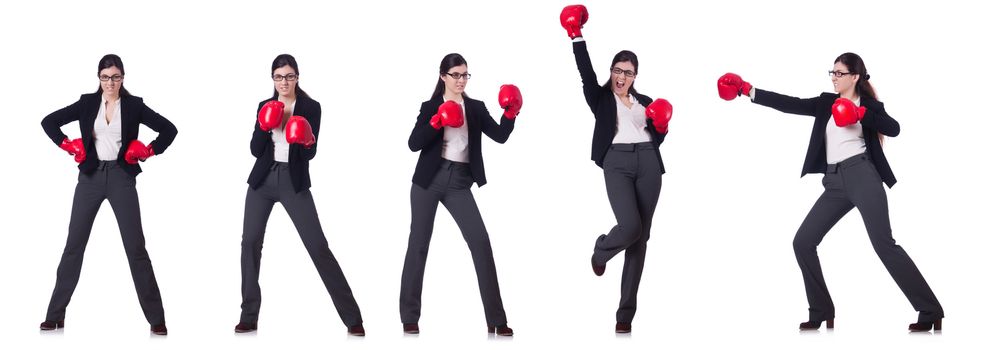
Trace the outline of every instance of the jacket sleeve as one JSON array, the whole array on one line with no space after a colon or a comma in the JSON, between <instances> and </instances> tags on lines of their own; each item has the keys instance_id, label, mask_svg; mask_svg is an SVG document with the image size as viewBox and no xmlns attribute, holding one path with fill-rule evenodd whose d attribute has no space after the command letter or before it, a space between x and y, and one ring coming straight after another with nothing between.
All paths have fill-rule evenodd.
<instances>
[{"instance_id":1,"label":"jacket sleeve","mask_svg":"<svg viewBox=\"0 0 989 350\"><path fill-rule=\"evenodd\" d=\"M592 111L596 111L597 106L599 102L602 87L597 82L597 78L592 65L586 45L586 41L573 42L573 50L578 70L581 78L584 97L588 105Z\"/></svg>"},{"instance_id":2,"label":"jacket sleeve","mask_svg":"<svg viewBox=\"0 0 989 350\"><path fill-rule=\"evenodd\" d=\"M60 145L63 140L68 137L60 129L62 126L71 122L79 120L79 111L83 100L81 99L72 104L56 111L44 117L41 123L42 128L48 136L56 145Z\"/></svg>"},{"instance_id":3,"label":"jacket sleeve","mask_svg":"<svg viewBox=\"0 0 989 350\"><path fill-rule=\"evenodd\" d=\"M900 127L898 122L886 113L882 102L872 100L863 104L866 108L866 112L860 123L865 127L873 129L886 136L895 137L900 133Z\"/></svg>"},{"instance_id":4,"label":"jacket sleeve","mask_svg":"<svg viewBox=\"0 0 989 350\"><path fill-rule=\"evenodd\" d=\"M173 123L144 104L142 99L141 103L141 123L147 126L158 133L157 137L147 145L152 148L157 156L164 153L173 141L177 134L177 129Z\"/></svg>"},{"instance_id":5,"label":"jacket sleeve","mask_svg":"<svg viewBox=\"0 0 989 350\"><path fill-rule=\"evenodd\" d=\"M499 143L505 143L508 139L514 129L515 121L514 119L510 119L502 115L500 124L496 123L483 102L478 101L478 104L481 108L479 118L481 122L481 131L493 140Z\"/></svg>"},{"instance_id":6,"label":"jacket sleeve","mask_svg":"<svg viewBox=\"0 0 989 350\"><path fill-rule=\"evenodd\" d=\"M422 103L415 125L411 133L408 143L411 151L416 152L421 150L428 145L442 137L441 131L434 128L430 125L429 121L431 118L437 111L430 107L430 103L428 101Z\"/></svg>"},{"instance_id":7,"label":"jacket sleeve","mask_svg":"<svg viewBox=\"0 0 989 350\"><path fill-rule=\"evenodd\" d=\"M770 107L785 113L810 116L814 116L820 96L812 98L803 99L780 94L771 91L760 89L756 89L754 98L752 102L765 106Z\"/></svg>"},{"instance_id":8,"label":"jacket sleeve","mask_svg":"<svg viewBox=\"0 0 989 350\"><path fill-rule=\"evenodd\" d=\"M260 125L254 117L254 130L250 145L251 154L258 159L264 152L266 147L270 144L272 137L272 133L269 131L263 131L260 127ZM263 105L266 101L259 102L257 113L259 113Z\"/></svg>"},{"instance_id":9,"label":"jacket sleeve","mask_svg":"<svg viewBox=\"0 0 989 350\"><path fill-rule=\"evenodd\" d=\"M651 127L653 136L657 143L657 145L661 145L665 140L665 137L668 135L665 133L660 133L650 126Z\"/></svg>"}]
</instances>

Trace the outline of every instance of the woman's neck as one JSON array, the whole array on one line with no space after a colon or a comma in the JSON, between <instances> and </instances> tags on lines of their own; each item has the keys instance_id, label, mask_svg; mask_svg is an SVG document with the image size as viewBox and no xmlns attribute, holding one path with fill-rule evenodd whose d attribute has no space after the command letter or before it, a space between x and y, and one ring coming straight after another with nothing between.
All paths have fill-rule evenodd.
<instances>
[{"instance_id":1,"label":"woman's neck","mask_svg":"<svg viewBox=\"0 0 989 350\"><path fill-rule=\"evenodd\" d=\"M103 99L109 102L113 102L117 101L120 97L119 94L111 94L104 92L103 95Z\"/></svg>"},{"instance_id":2,"label":"woman's neck","mask_svg":"<svg viewBox=\"0 0 989 350\"><path fill-rule=\"evenodd\" d=\"M291 94L283 95L279 95L278 98L279 101L288 104L295 101L297 96L293 93L289 93Z\"/></svg>"},{"instance_id":3,"label":"woman's neck","mask_svg":"<svg viewBox=\"0 0 989 350\"><path fill-rule=\"evenodd\" d=\"M443 95L446 100L451 100L459 102L463 102L463 94L461 93L455 93L447 91Z\"/></svg>"},{"instance_id":4,"label":"woman's neck","mask_svg":"<svg viewBox=\"0 0 989 350\"><path fill-rule=\"evenodd\" d=\"M840 93L840 97L855 101L859 99L859 95L853 90L849 91L847 91Z\"/></svg>"}]
</instances>

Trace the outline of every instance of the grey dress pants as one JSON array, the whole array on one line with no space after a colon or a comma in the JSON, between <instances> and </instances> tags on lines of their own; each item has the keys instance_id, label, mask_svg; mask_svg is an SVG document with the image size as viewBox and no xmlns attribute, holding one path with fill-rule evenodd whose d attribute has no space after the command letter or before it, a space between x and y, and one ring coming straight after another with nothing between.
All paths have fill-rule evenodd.
<instances>
[{"instance_id":1,"label":"grey dress pants","mask_svg":"<svg viewBox=\"0 0 989 350\"><path fill-rule=\"evenodd\" d=\"M654 213L658 203L662 182L662 176L654 145L650 142L631 144L613 144L605 156L603 163L605 181L608 197L617 222L608 234L599 236L595 244L592 260L596 265L604 265L619 253L625 251L621 286L621 297L616 315L617 322L631 323L636 311L638 290L644 266L644 261Z\"/></svg>"},{"instance_id":2,"label":"grey dress pants","mask_svg":"<svg viewBox=\"0 0 989 350\"><path fill-rule=\"evenodd\" d=\"M91 174L79 173L72 206L67 241L58 267L56 283L47 312L46 321L60 321L64 319L67 306L79 280L84 254L96 216L103 201L108 200L116 218L140 304L147 320L152 326L164 324L165 320L161 297L150 259L145 247L138 196L136 189L136 178L120 168L116 161L101 161L98 168Z\"/></svg>"},{"instance_id":3,"label":"grey dress pants","mask_svg":"<svg viewBox=\"0 0 989 350\"><path fill-rule=\"evenodd\" d=\"M247 189L241 259L242 277L242 313L239 321L246 323L257 323L261 300L259 276L261 253L267 221L275 203L280 202L293 222L335 306L337 312L345 325L349 327L362 324L361 313L341 268L330 250L320 224L313 198L309 189L296 193L292 185L287 163L275 162L262 185L255 189Z\"/></svg>"},{"instance_id":4,"label":"grey dress pants","mask_svg":"<svg viewBox=\"0 0 989 350\"><path fill-rule=\"evenodd\" d=\"M823 321L835 318L835 308L825 283L817 249L827 232L846 214L853 208L858 208L875 251L896 283L912 305L919 313L919 322L932 322L943 317L943 310L933 292L910 257L895 241L892 236L887 199L880 176L868 156L863 153L849 158L836 164L829 164L823 179L824 192L813 206L798 230L793 241L794 252L802 273L809 305L809 321Z\"/></svg>"},{"instance_id":5,"label":"grey dress pants","mask_svg":"<svg viewBox=\"0 0 989 350\"><path fill-rule=\"evenodd\" d=\"M477 277L486 321L489 326L506 326L507 321L502 301L491 247L488 235L470 188L473 183L473 178L468 164L444 160L428 189L413 184L411 191L411 229L401 282L400 303L400 314L403 324L418 323L421 309L421 299L424 269L437 208L440 202L445 206L458 225L471 253Z\"/></svg>"}]
</instances>

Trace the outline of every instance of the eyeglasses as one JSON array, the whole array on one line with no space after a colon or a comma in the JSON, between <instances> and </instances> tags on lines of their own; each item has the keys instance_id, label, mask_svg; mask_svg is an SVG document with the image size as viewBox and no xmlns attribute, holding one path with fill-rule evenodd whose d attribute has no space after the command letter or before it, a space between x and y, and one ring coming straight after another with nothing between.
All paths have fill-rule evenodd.
<instances>
[{"instance_id":1,"label":"eyeglasses","mask_svg":"<svg viewBox=\"0 0 989 350\"><path fill-rule=\"evenodd\" d=\"M832 71L828 71L830 76L840 78L846 75L858 74L856 73L849 72L845 72L830 70Z\"/></svg>"},{"instance_id":2,"label":"eyeglasses","mask_svg":"<svg viewBox=\"0 0 989 350\"><path fill-rule=\"evenodd\" d=\"M612 73L617 75L618 74L624 74L626 77L631 78L636 76L635 72L631 70L624 70L620 68L614 66L611 70Z\"/></svg>"},{"instance_id":3,"label":"eyeglasses","mask_svg":"<svg viewBox=\"0 0 989 350\"><path fill-rule=\"evenodd\" d=\"M456 72L454 73L444 73L444 74L449 76L455 80L458 80L462 78L470 80L471 74L467 73L462 73Z\"/></svg>"},{"instance_id":4,"label":"eyeglasses","mask_svg":"<svg viewBox=\"0 0 989 350\"><path fill-rule=\"evenodd\" d=\"M112 80L114 82L118 82L122 81L123 77L122 75L116 75L110 76L104 75L100 75L98 76L99 80L104 82Z\"/></svg>"},{"instance_id":5,"label":"eyeglasses","mask_svg":"<svg viewBox=\"0 0 989 350\"><path fill-rule=\"evenodd\" d=\"M280 82L284 80L292 81L296 81L298 79L298 75L294 74L282 75L274 74L276 75L272 75L272 79L277 82Z\"/></svg>"}]
</instances>

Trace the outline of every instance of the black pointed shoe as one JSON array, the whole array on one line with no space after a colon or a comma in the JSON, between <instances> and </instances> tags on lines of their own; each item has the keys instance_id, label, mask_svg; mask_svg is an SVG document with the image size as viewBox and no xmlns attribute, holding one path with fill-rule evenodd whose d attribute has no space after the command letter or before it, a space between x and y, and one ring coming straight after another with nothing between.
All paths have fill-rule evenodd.
<instances>
[{"instance_id":1,"label":"black pointed shoe","mask_svg":"<svg viewBox=\"0 0 989 350\"><path fill-rule=\"evenodd\" d=\"M361 323L356 325L348 327L348 335L355 336L365 336L365 331Z\"/></svg>"},{"instance_id":2,"label":"black pointed shoe","mask_svg":"<svg viewBox=\"0 0 989 350\"><path fill-rule=\"evenodd\" d=\"M487 332L490 334L495 334L499 336L513 336L513 330L506 325L500 326L490 326L490 324L487 328Z\"/></svg>"},{"instance_id":3,"label":"black pointed shoe","mask_svg":"<svg viewBox=\"0 0 989 350\"><path fill-rule=\"evenodd\" d=\"M834 329L834 318L823 321L809 321L800 323L799 328L801 330L818 330L823 322L825 323L827 329Z\"/></svg>"},{"instance_id":4,"label":"black pointed shoe","mask_svg":"<svg viewBox=\"0 0 989 350\"><path fill-rule=\"evenodd\" d=\"M255 322L239 322L235 327L235 333L244 333L253 332L257 330L257 323Z\"/></svg>"},{"instance_id":5,"label":"black pointed shoe","mask_svg":"<svg viewBox=\"0 0 989 350\"><path fill-rule=\"evenodd\" d=\"M909 331L914 332L927 332L932 330L935 331L942 331L942 319L938 319L931 322L921 322L913 323L908 326Z\"/></svg>"},{"instance_id":6,"label":"black pointed shoe","mask_svg":"<svg viewBox=\"0 0 989 350\"><path fill-rule=\"evenodd\" d=\"M40 330L44 330L46 331L51 330L55 330L60 328L64 328L64 320L58 321L54 321L46 320L40 324Z\"/></svg>"},{"instance_id":7,"label":"black pointed shoe","mask_svg":"<svg viewBox=\"0 0 989 350\"><path fill-rule=\"evenodd\" d=\"M617 322L615 328L615 332L618 333L630 333L631 331L631 323L625 322Z\"/></svg>"}]
</instances>

